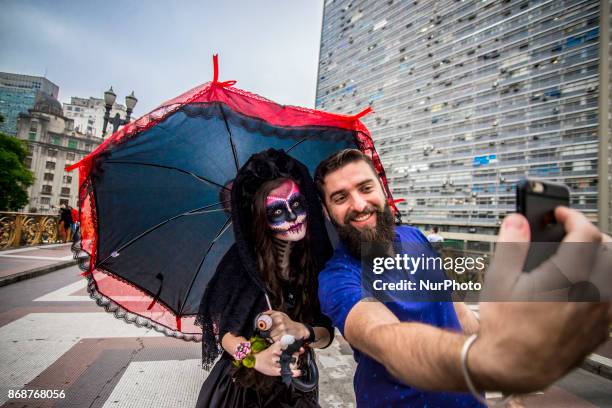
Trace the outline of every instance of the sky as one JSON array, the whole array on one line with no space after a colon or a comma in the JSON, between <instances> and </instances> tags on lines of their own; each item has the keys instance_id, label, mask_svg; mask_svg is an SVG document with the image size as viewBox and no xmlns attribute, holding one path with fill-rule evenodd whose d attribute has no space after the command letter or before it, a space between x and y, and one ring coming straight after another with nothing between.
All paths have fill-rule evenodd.
<instances>
[{"instance_id":1,"label":"sky","mask_svg":"<svg viewBox=\"0 0 612 408\"><path fill-rule=\"evenodd\" d=\"M67 103L71 97L103 97L103 92L112 85L119 103L125 104L124 98L133 90L138 100L133 117L139 117L163 102L213 78L212 54L219 53L219 80L237 80L236 87L258 94L282 104L314 107L323 0L257 0L193 1L63 0L0 0L0 71L45 76L60 87L59 100Z\"/></svg>"}]
</instances>

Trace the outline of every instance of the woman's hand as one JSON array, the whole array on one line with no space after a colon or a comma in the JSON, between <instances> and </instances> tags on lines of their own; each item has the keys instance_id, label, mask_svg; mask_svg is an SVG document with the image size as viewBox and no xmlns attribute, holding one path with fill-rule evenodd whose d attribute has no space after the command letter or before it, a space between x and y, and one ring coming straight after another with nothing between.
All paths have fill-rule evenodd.
<instances>
[{"instance_id":1,"label":"woman's hand","mask_svg":"<svg viewBox=\"0 0 612 408\"><path fill-rule=\"evenodd\" d=\"M280 362L280 358L282 351L280 342L275 342L266 349L256 354L255 355L255 364L254 369L263 374L269 376L280 376L281 371ZM301 376L301 371L297 369L297 365L298 353L294 353L293 356L295 363L291 364L292 373L295 378Z\"/></svg>"},{"instance_id":2,"label":"woman's hand","mask_svg":"<svg viewBox=\"0 0 612 408\"><path fill-rule=\"evenodd\" d=\"M296 340L308 338L310 334L307 328L301 323L293 321L289 316L282 312L271 310L266 312L272 319L273 323L270 335L275 342L278 342L283 335L290 335L294 336Z\"/></svg>"}]
</instances>

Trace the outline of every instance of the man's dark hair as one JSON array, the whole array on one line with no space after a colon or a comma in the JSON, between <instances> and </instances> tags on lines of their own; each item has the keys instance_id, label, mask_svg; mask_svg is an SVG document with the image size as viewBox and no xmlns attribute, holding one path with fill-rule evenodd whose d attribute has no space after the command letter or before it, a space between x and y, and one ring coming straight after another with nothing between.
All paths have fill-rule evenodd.
<instances>
[{"instance_id":1,"label":"man's dark hair","mask_svg":"<svg viewBox=\"0 0 612 408\"><path fill-rule=\"evenodd\" d=\"M436 226L433 227L433 232L437 234L439 230L440 229Z\"/></svg>"},{"instance_id":2,"label":"man's dark hair","mask_svg":"<svg viewBox=\"0 0 612 408\"><path fill-rule=\"evenodd\" d=\"M317 167L315 171L314 179L318 192L323 203L325 203L325 199L323 187L324 185L324 180L327 175L351 163L362 161L366 162L370 167L375 175L378 177L378 174L369 156L357 149L345 149L336 153L335 153L322 161Z\"/></svg>"}]
</instances>

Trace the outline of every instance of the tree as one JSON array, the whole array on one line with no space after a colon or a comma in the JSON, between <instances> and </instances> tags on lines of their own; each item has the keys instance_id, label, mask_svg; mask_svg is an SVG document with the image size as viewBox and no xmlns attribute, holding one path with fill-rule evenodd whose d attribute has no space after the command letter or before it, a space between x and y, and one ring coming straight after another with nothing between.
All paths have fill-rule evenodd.
<instances>
[{"instance_id":1,"label":"tree","mask_svg":"<svg viewBox=\"0 0 612 408\"><path fill-rule=\"evenodd\" d=\"M0 211L15 211L25 206L28 202L27 188L33 184L34 180L33 174L24 163L28 152L25 142L0 132Z\"/></svg>"}]
</instances>

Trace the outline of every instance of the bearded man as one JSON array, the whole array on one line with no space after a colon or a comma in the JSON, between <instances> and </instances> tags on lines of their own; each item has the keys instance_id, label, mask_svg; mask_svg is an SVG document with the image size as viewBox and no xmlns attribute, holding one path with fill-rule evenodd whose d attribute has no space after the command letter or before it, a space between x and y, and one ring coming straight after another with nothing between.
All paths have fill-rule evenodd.
<instances>
[{"instance_id":1,"label":"bearded man","mask_svg":"<svg viewBox=\"0 0 612 408\"><path fill-rule=\"evenodd\" d=\"M566 373L607 338L610 303L527 303L521 302L481 304L480 322L465 304L442 301L411 301L407 298L392 302L373 299L364 288L364 276L368 274L361 261L373 255L361 252L363 248L391 257L408 248L415 252L434 252L425 236L416 228L409 226L396 226L379 179L370 158L358 150L349 149L334 154L320 163L315 172L315 182L328 217L336 228L341 241L333 256L319 275L319 295L321 308L352 346L357 364L354 381L357 407L482 407L484 390L498 390L506 393L535 391L544 388ZM564 225L569 240L598 243L603 236L581 213L565 208L556 208L556 220ZM489 277L503 276L511 292L527 253L500 253L499 262L487 271ZM499 241L529 243L529 224L523 216L514 214L505 218L499 233ZM422 276L430 271L415 271ZM422 253L408 253L414 258Z\"/></svg>"}]
</instances>

